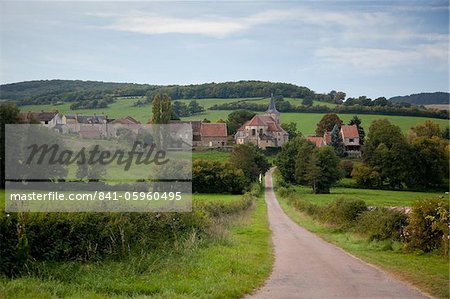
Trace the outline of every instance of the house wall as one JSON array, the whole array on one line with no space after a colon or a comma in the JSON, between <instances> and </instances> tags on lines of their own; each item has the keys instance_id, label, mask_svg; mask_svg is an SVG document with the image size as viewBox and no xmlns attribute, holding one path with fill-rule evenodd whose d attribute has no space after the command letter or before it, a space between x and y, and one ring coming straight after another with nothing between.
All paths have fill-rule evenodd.
<instances>
[{"instance_id":1,"label":"house wall","mask_svg":"<svg viewBox=\"0 0 450 299\"><path fill-rule=\"evenodd\" d=\"M347 146L350 145L360 145L360 139L358 138L353 138L353 140L353 142L350 142L350 139L352 139L352 138L348 138L345 137L343 141L345 143L343 144Z\"/></svg>"},{"instance_id":2,"label":"house wall","mask_svg":"<svg viewBox=\"0 0 450 299\"><path fill-rule=\"evenodd\" d=\"M223 147L227 145L227 137L202 137L201 146L208 147Z\"/></svg>"}]
</instances>

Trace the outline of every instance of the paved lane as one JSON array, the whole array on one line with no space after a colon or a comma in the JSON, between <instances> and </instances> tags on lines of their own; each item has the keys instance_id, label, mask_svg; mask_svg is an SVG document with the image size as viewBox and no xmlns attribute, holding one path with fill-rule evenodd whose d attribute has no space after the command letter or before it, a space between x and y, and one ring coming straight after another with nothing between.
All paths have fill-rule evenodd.
<instances>
[{"instance_id":1,"label":"paved lane","mask_svg":"<svg viewBox=\"0 0 450 299\"><path fill-rule=\"evenodd\" d=\"M416 290L395 279L383 272L349 255L293 222L282 210L275 197L272 187L272 171L266 175L266 188L265 195L273 241L275 248L275 262L273 272L263 288L247 298L379 298L428 298Z\"/></svg>"}]
</instances>

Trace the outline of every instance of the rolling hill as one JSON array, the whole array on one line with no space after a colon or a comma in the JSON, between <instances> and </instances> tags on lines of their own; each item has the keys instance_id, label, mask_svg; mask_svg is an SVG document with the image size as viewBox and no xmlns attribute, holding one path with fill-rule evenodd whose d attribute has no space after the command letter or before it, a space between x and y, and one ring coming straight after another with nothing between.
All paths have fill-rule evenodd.
<instances>
[{"instance_id":1,"label":"rolling hill","mask_svg":"<svg viewBox=\"0 0 450 299\"><path fill-rule=\"evenodd\" d=\"M413 94L406 96L398 96L390 98L389 100L395 103L398 103L403 102L418 105L442 104L449 104L449 102L450 94L446 92L436 92L432 93L423 93Z\"/></svg>"}]
</instances>

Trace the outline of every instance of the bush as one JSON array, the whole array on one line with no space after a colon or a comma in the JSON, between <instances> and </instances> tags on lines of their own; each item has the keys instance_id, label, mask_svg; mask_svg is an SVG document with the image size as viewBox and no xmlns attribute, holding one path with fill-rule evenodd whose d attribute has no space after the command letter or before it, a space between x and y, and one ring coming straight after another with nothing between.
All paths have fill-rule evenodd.
<instances>
[{"instance_id":1,"label":"bush","mask_svg":"<svg viewBox=\"0 0 450 299\"><path fill-rule=\"evenodd\" d=\"M397 241L404 241L404 228L407 222L407 215L403 212L385 208L376 208L376 209L362 213L358 218L356 226L356 231L365 235L368 235L369 240L387 240L389 239Z\"/></svg>"},{"instance_id":2,"label":"bush","mask_svg":"<svg viewBox=\"0 0 450 299\"><path fill-rule=\"evenodd\" d=\"M247 189L250 184L249 180L241 169L234 168L231 164L217 161L203 160L194 160L192 167L192 182L193 192L204 193L223 193L242 194Z\"/></svg>"},{"instance_id":3,"label":"bush","mask_svg":"<svg viewBox=\"0 0 450 299\"><path fill-rule=\"evenodd\" d=\"M448 255L449 247L449 204L448 199L433 198L435 199L427 199L418 201L413 207L408 219L409 224L406 228L408 234L407 249L417 249L425 252L429 252L437 249L442 251L445 255Z\"/></svg>"},{"instance_id":4,"label":"bush","mask_svg":"<svg viewBox=\"0 0 450 299\"><path fill-rule=\"evenodd\" d=\"M324 216L325 221L338 226L343 227L349 227L353 225L357 219L363 212L367 211L366 203L362 200L345 200L341 198L329 204L325 207Z\"/></svg>"},{"instance_id":5,"label":"bush","mask_svg":"<svg viewBox=\"0 0 450 299\"><path fill-rule=\"evenodd\" d=\"M380 181L380 174L375 170L371 168L371 167L361 163L355 163L353 167L353 169L351 173L351 177L354 178L358 185L362 186L363 187L371 187L379 185Z\"/></svg>"}]
</instances>

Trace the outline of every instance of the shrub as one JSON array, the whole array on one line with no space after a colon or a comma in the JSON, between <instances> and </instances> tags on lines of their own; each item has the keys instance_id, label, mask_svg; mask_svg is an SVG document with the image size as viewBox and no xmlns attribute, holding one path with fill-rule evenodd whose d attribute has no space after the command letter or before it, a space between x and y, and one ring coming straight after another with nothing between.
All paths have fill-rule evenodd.
<instances>
[{"instance_id":1,"label":"shrub","mask_svg":"<svg viewBox=\"0 0 450 299\"><path fill-rule=\"evenodd\" d=\"M442 250L445 255L448 255L449 245L449 203L447 199L433 198L435 199L426 199L418 201L413 207L408 219L409 224L406 228L408 235L407 248L412 249L418 249L427 252L438 249Z\"/></svg>"},{"instance_id":2,"label":"shrub","mask_svg":"<svg viewBox=\"0 0 450 299\"><path fill-rule=\"evenodd\" d=\"M362 213L358 218L356 226L356 231L368 236L370 240L386 240L391 239L397 241L404 241L404 228L407 222L407 215L403 212L385 208L376 208L376 209Z\"/></svg>"},{"instance_id":3,"label":"shrub","mask_svg":"<svg viewBox=\"0 0 450 299\"><path fill-rule=\"evenodd\" d=\"M372 187L374 186L379 185L380 179L380 174L375 170L369 166L366 165L361 163L355 163L352 170L351 175L356 181L358 185L365 187Z\"/></svg>"},{"instance_id":4,"label":"shrub","mask_svg":"<svg viewBox=\"0 0 450 299\"><path fill-rule=\"evenodd\" d=\"M331 203L326 206L324 213L324 220L332 224L342 227L347 227L352 226L357 219L363 212L367 211L366 203L362 200L345 200L341 198Z\"/></svg>"},{"instance_id":5,"label":"shrub","mask_svg":"<svg viewBox=\"0 0 450 299\"><path fill-rule=\"evenodd\" d=\"M192 167L192 182L193 192L204 193L228 193L239 194L244 192L250 184L249 180L241 169L234 168L231 164L217 161L201 160L194 160Z\"/></svg>"}]
</instances>

